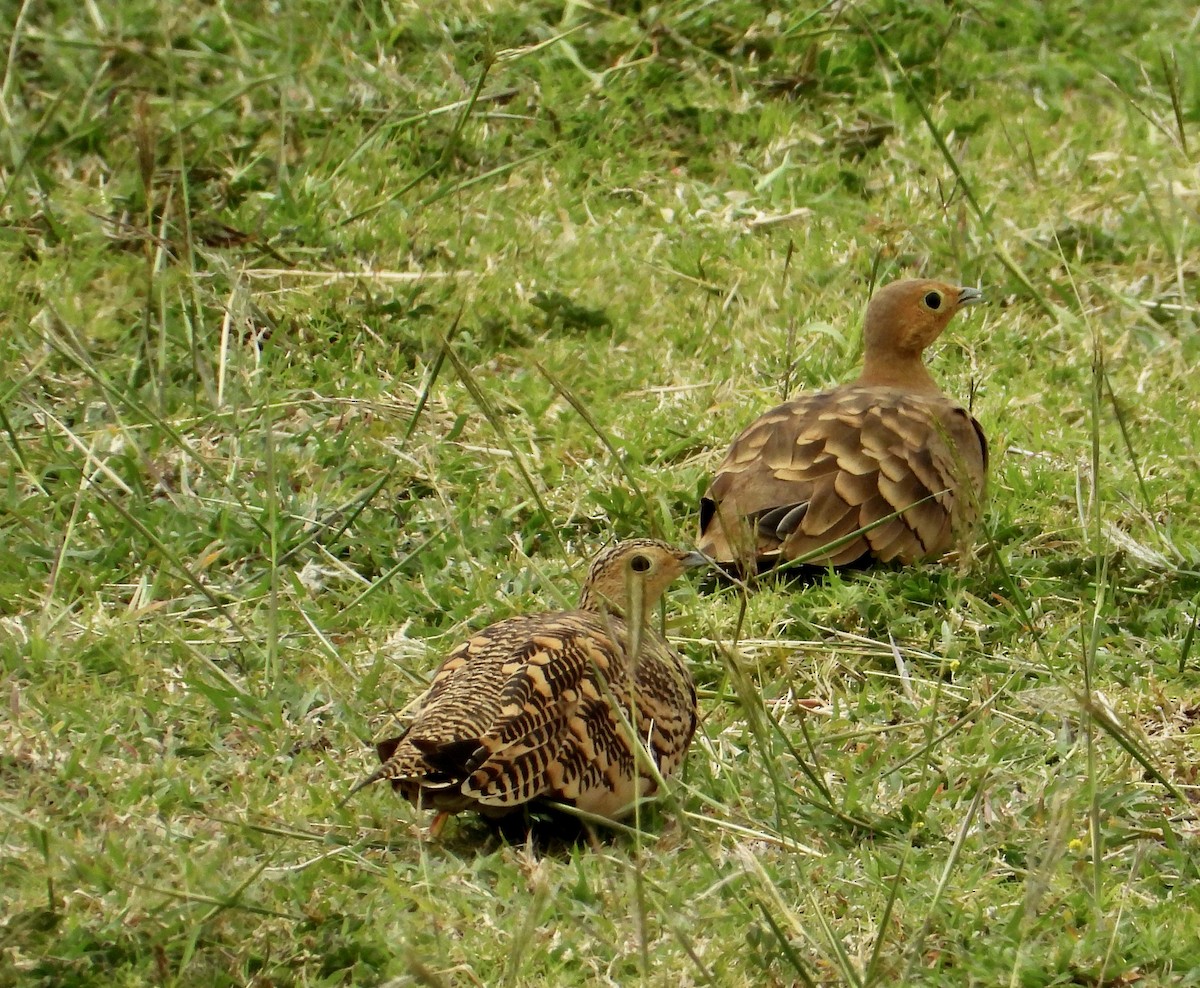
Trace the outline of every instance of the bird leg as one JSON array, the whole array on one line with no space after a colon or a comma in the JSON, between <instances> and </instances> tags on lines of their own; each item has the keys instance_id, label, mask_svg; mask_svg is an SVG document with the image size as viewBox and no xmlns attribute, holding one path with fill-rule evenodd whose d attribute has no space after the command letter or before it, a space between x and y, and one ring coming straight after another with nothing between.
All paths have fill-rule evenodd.
<instances>
[{"instance_id":1,"label":"bird leg","mask_svg":"<svg viewBox=\"0 0 1200 988\"><path fill-rule=\"evenodd\" d=\"M442 810L436 813L430 825L428 835L430 839L435 839L439 838L442 830L451 814L447 811Z\"/></svg>"}]
</instances>

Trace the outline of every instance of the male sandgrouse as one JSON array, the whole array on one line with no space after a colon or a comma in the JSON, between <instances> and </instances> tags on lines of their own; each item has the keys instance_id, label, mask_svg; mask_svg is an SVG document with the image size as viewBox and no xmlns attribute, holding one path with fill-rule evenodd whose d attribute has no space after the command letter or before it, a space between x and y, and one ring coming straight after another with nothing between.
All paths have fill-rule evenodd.
<instances>
[{"instance_id":1,"label":"male sandgrouse","mask_svg":"<svg viewBox=\"0 0 1200 988\"><path fill-rule=\"evenodd\" d=\"M651 626L651 611L670 583L686 569L710 562L699 553L681 551L657 540L639 539L622 542L601 553L591 565L575 610L511 617L488 626L451 650L437 670L406 731L376 745L382 766L353 790L384 779L416 806L438 810L431 831L436 836L448 814L470 809L496 819L542 801L560 802L601 817L617 820L631 811L637 798L654 793L657 782L646 761L650 757L663 777L679 767L698 721L693 679L680 656Z\"/></svg>"},{"instance_id":2,"label":"male sandgrouse","mask_svg":"<svg viewBox=\"0 0 1200 988\"><path fill-rule=\"evenodd\" d=\"M838 566L862 560L910 562L943 554L973 529L985 488L988 455L986 439L978 422L961 406L943 395L922 361L922 351L938 338L958 308L983 301L980 290L925 280L903 280L886 285L873 296L866 312L864 366L858 379L824 392L803 395L769 411L748 426L733 442L701 502L699 549L719 562L741 568L750 562L768 566L792 560L818 566Z\"/></svg>"}]
</instances>

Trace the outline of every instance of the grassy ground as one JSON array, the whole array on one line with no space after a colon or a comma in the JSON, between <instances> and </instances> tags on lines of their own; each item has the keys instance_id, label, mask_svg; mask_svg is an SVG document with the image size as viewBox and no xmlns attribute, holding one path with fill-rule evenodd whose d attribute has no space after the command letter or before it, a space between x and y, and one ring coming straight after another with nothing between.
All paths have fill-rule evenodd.
<instances>
[{"instance_id":1,"label":"grassy ground","mask_svg":"<svg viewBox=\"0 0 1200 988\"><path fill-rule=\"evenodd\" d=\"M864 1L832 4L503 2L27 3L7 5L0 86L0 428L0 985L160 985L1199 984L1200 647L1193 648L1200 596L1200 214L1200 55L1193 4ZM910 273L983 285L992 304L953 325L933 362L950 393L970 395L994 446L991 501L973 566L834 575L807 587L767 585L751 596L694 584L672 595L670 624L700 683L703 722L683 779L637 834L543 856L500 842L467 817L430 843L417 816L383 787L337 805L447 645L487 620L572 598L589 555L614 534L694 538L697 495L735 431L791 389L825 386L854 372L861 310L873 284Z\"/></svg>"}]
</instances>

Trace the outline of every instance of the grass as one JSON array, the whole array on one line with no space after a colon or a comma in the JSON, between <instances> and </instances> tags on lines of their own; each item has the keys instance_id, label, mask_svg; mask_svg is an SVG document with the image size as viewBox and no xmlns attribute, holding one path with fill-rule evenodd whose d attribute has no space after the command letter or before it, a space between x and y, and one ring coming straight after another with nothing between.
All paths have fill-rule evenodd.
<instances>
[{"instance_id":1,"label":"grass","mask_svg":"<svg viewBox=\"0 0 1200 988\"><path fill-rule=\"evenodd\" d=\"M0 985L664 984L1195 985L1200 682L1200 437L1197 172L1200 72L1194 11L1184 4L818 3L515 3L120 4L19 4L3 38L0 145L0 445ZM939 381L972 401L994 447L989 507L972 566L833 574L806 587L766 584L750 596L695 585L672 595L670 629L696 672L704 719L683 777L637 835L547 855L500 843L467 817L430 844L414 812L380 787L337 805L447 646L490 619L571 599L589 555L612 536L694 537L697 498L732 434L785 393L844 380L857 364L860 313L872 285L911 272L984 285L991 305L954 325L932 360Z\"/></svg>"}]
</instances>

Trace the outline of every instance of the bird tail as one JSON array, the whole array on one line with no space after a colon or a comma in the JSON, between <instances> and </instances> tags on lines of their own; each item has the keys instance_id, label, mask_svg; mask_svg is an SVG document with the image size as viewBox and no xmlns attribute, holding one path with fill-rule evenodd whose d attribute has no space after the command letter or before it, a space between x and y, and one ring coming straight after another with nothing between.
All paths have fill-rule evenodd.
<instances>
[{"instance_id":1,"label":"bird tail","mask_svg":"<svg viewBox=\"0 0 1200 988\"><path fill-rule=\"evenodd\" d=\"M351 798L364 788L384 779L394 776L396 767L393 763L393 757L397 748L408 732L380 742L375 745L377 753L382 763L378 769L355 784L349 792L337 803L337 808L341 809Z\"/></svg>"},{"instance_id":2,"label":"bird tail","mask_svg":"<svg viewBox=\"0 0 1200 988\"><path fill-rule=\"evenodd\" d=\"M389 776L389 767L385 764L375 771L355 784L351 789L337 804L337 809L341 809L345 804L361 790Z\"/></svg>"}]
</instances>

